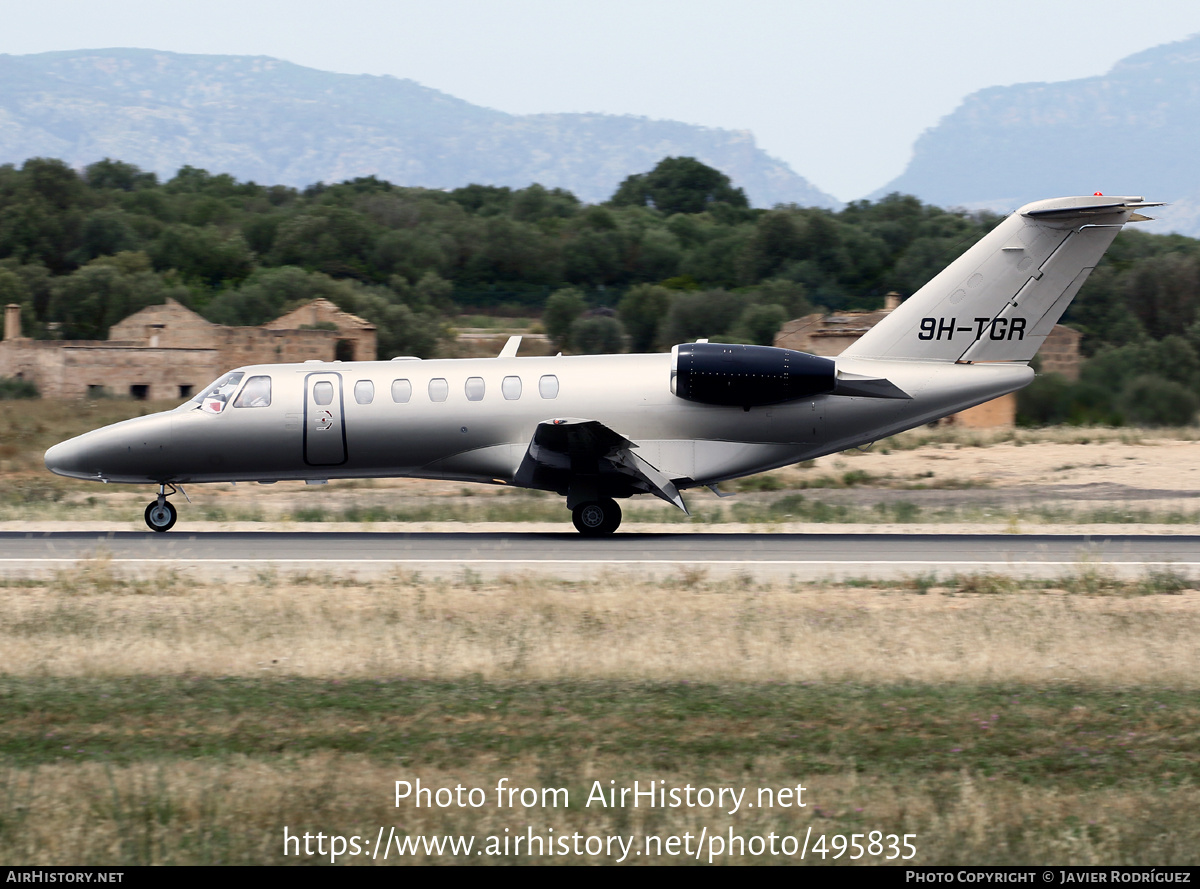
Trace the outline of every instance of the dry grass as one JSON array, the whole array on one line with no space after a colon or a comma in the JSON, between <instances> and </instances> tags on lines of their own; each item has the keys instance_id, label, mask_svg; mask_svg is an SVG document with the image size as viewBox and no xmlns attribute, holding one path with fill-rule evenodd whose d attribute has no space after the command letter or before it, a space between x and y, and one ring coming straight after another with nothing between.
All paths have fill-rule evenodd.
<instances>
[{"instance_id":1,"label":"dry grass","mask_svg":"<svg viewBox=\"0 0 1200 889\"><path fill-rule=\"evenodd\" d=\"M100 558L60 574L55 581L0 587L0 646L9 676L234 675L289 674L303 676L521 679L600 679L894 683L1064 681L1116 686L1163 683L1176 687L1200 688L1200 595L1179 575L1156 574L1134 583L1120 583L1090 564L1052 583L1025 587L997 575L974 575L948 582L925 576L888 586L852 589L829 585L707 580L703 571L682 572L673 583L655 584L616 574L585 583L526 577L485 581L467 573L455 584L405 575L363 582L263 574L251 588L197 584L171 572L149 580L123 580Z\"/></svg>"},{"instance_id":2,"label":"dry grass","mask_svg":"<svg viewBox=\"0 0 1200 889\"><path fill-rule=\"evenodd\" d=\"M479 810L395 808L391 796L394 780L414 778L411 771L358 756L318 755L271 764L252 761L149 763L126 767L54 765L32 772L0 772L0 790L20 800L20 823L6 825L17 841L6 847L7 862L180 864L311 863L315 858L283 857L283 830L375 838L380 825L397 828L401 835L468 835L481 845L487 835L522 834L620 834L636 837L710 833L794 836L880 832L915 835L916 863L966 864L1050 862L1083 865L1192 863L1200 838L1194 814L1200 806L1200 790L1184 786L1167 795L1154 788L1131 791L1094 790L1071 793L995 779L969 769L904 784L858 774L850 762L842 772L805 778L807 807L789 810L745 809L734 815L690 809L605 811L581 805L591 781L610 774L625 778L622 762L585 756L553 779L571 791L571 808L505 812L490 804ZM690 770L654 769L654 778L675 786L721 783L734 786L795 786L795 764L759 760L751 776L741 771L701 776ZM452 770L420 769L423 786L494 788L496 764L482 758ZM548 777L535 768L516 766L503 771L515 786L542 786ZM583 863L573 856L556 859L514 856L480 862ZM779 858L717 855L713 863L776 863ZM453 857L419 854L404 863L453 862ZM381 864L385 861L342 856L342 864ZM810 852L806 862L820 864L821 857ZM590 862L612 861L599 855Z\"/></svg>"},{"instance_id":3,"label":"dry grass","mask_svg":"<svg viewBox=\"0 0 1200 889\"><path fill-rule=\"evenodd\" d=\"M233 589L167 573L148 581L124 578L99 558L46 581L0 585L0 711L0 859L13 864L302 863L283 854L283 832L369 837L395 826L400 834L501 835L527 831L644 837L733 830L740 835L916 834L917 863L1188 864L1200 842L1198 730L1200 594L1176 574L1120 583L1092 565L1044 585L988 575L857 586L716 581L695 569L659 585L616 574L580 584L525 578L428 583L410 575L369 582L263 574L252 587ZM582 805L593 782L665 781L670 786L807 787L804 809L606 809ZM419 778L426 787L494 787L501 776L518 786L567 788L569 808L521 810L395 807L392 782ZM514 854L478 863L530 860ZM574 855L537 862L580 863Z\"/></svg>"}]
</instances>

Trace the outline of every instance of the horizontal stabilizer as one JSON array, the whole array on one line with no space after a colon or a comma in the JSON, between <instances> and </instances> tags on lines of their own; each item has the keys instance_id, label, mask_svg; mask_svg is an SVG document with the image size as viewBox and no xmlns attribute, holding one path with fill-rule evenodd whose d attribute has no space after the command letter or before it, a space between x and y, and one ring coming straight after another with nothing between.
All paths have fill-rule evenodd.
<instances>
[{"instance_id":1,"label":"horizontal stabilizer","mask_svg":"<svg viewBox=\"0 0 1200 889\"><path fill-rule=\"evenodd\" d=\"M1146 202L1140 198L1114 197L1072 206L1062 206L1040 207L1023 211L1022 216L1034 218L1068 218L1076 216L1089 216L1109 214L1122 209L1133 210L1159 206L1163 206L1165 202Z\"/></svg>"}]
</instances>

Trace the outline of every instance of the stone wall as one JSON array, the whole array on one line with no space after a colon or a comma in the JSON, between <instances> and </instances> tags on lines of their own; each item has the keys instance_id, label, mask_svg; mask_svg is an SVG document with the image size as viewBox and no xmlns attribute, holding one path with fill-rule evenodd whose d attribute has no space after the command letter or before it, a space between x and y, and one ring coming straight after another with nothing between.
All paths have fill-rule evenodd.
<instances>
[{"instance_id":1,"label":"stone wall","mask_svg":"<svg viewBox=\"0 0 1200 889\"><path fill-rule=\"evenodd\" d=\"M150 348L127 342L45 341L23 339L0 342L0 373L33 381L45 398L80 398L103 395L156 399L184 399L190 397L221 374L218 351L210 349Z\"/></svg>"},{"instance_id":2,"label":"stone wall","mask_svg":"<svg viewBox=\"0 0 1200 889\"><path fill-rule=\"evenodd\" d=\"M139 311L111 327L107 341L70 341L34 340L20 336L19 315L14 323L6 312L6 337L0 344L0 376L18 377L33 382L44 397L69 398L103 395L157 399L185 399L229 370L242 365L343 359L374 360L376 329L365 320L339 310L336 305L321 298L261 327L226 327L208 321L174 300Z\"/></svg>"},{"instance_id":3,"label":"stone wall","mask_svg":"<svg viewBox=\"0 0 1200 889\"><path fill-rule=\"evenodd\" d=\"M1041 373L1059 373L1073 382L1079 380L1081 358L1080 357L1080 342L1083 334L1071 328L1056 324L1038 352Z\"/></svg>"},{"instance_id":4,"label":"stone wall","mask_svg":"<svg viewBox=\"0 0 1200 889\"><path fill-rule=\"evenodd\" d=\"M272 363L297 363L312 359L326 361L335 360L339 332L327 330L278 330L259 328L231 328L219 327L215 339L215 347L221 356L221 364L228 369L247 364Z\"/></svg>"}]
</instances>

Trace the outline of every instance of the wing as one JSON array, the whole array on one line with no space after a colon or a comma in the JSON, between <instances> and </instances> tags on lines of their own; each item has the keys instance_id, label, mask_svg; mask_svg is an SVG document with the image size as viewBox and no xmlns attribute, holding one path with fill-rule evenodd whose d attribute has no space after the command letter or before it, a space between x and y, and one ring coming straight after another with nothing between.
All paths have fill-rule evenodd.
<instances>
[{"instance_id":1,"label":"wing","mask_svg":"<svg viewBox=\"0 0 1200 889\"><path fill-rule=\"evenodd\" d=\"M568 492L568 506L606 491L622 491L651 493L687 512L686 505L671 479L633 451L637 445L599 421L571 418L543 421L538 425L515 477L516 484L531 487L547 487L547 479L557 479Z\"/></svg>"}]
</instances>

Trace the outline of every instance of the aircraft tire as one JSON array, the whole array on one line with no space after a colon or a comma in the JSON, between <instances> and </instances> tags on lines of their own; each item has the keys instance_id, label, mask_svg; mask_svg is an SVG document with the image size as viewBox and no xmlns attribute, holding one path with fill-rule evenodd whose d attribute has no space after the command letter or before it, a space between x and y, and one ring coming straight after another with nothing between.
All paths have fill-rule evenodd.
<instances>
[{"instance_id":1,"label":"aircraft tire","mask_svg":"<svg viewBox=\"0 0 1200 889\"><path fill-rule=\"evenodd\" d=\"M620 508L616 502L609 499L582 503L575 507L572 514L573 522L576 528L583 536L598 537L610 535L619 527L622 517Z\"/></svg>"},{"instance_id":2,"label":"aircraft tire","mask_svg":"<svg viewBox=\"0 0 1200 889\"><path fill-rule=\"evenodd\" d=\"M157 501L152 501L147 507L144 514L145 521L149 528L156 532L165 532L171 529L177 521L177 508L168 501L160 507Z\"/></svg>"}]
</instances>

